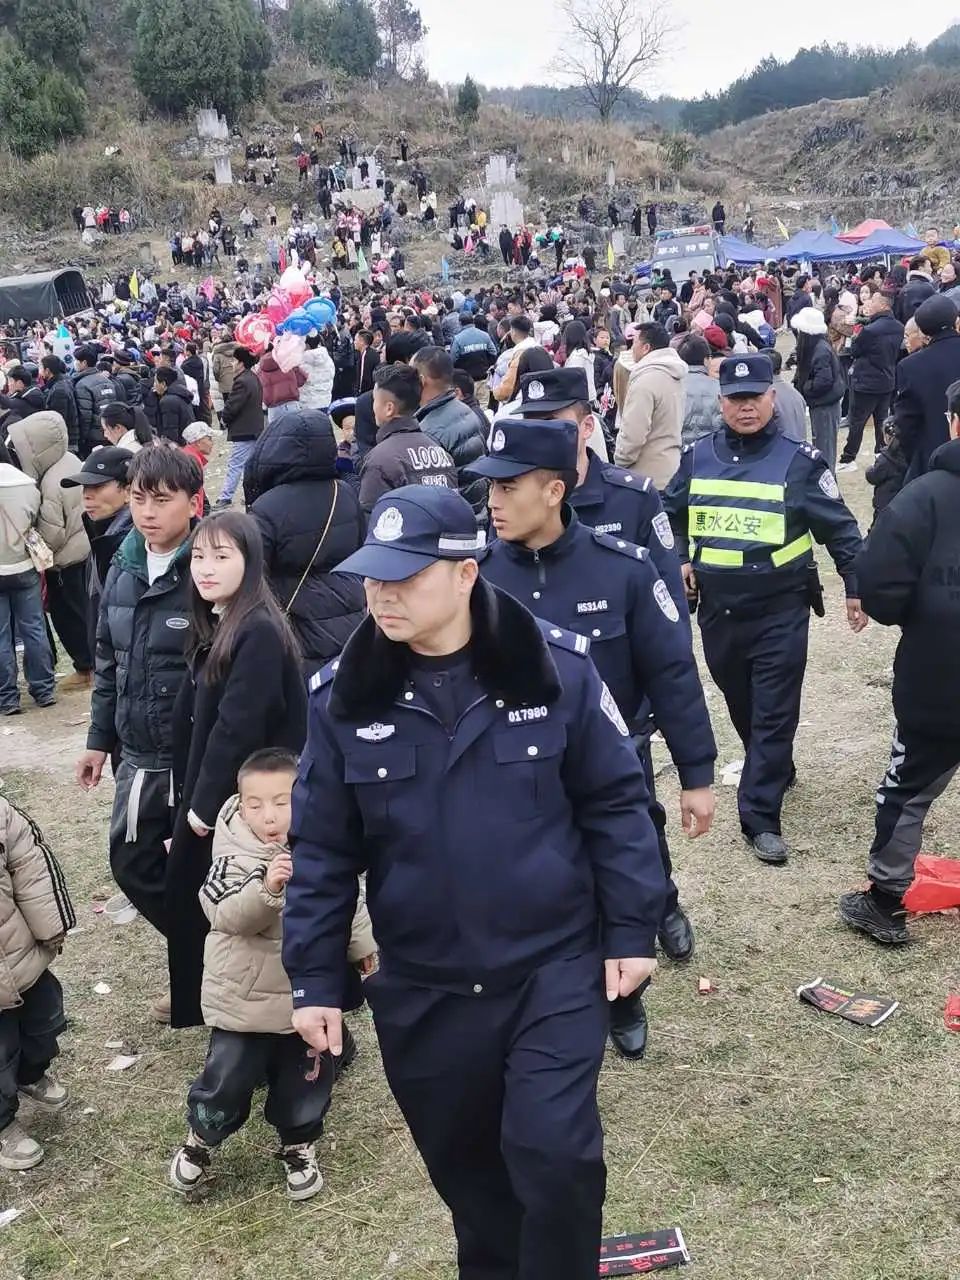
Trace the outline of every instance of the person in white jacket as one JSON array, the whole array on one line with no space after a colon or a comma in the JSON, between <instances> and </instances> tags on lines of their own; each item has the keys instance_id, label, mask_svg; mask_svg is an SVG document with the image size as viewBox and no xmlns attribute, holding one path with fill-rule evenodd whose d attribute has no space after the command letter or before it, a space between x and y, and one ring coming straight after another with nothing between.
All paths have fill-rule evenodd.
<instances>
[{"instance_id":1,"label":"person in white jacket","mask_svg":"<svg viewBox=\"0 0 960 1280\"><path fill-rule=\"evenodd\" d=\"M299 404L302 409L319 410L327 408L331 404L335 370L334 363L319 334L309 334L306 338L306 350L299 363L301 368L307 375L307 383L300 388Z\"/></svg>"},{"instance_id":2,"label":"person in white jacket","mask_svg":"<svg viewBox=\"0 0 960 1280\"><path fill-rule=\"evenodd\" d=\"M9 453L0 443L0 715L15 715L21 710L17 678L16 640L22 640L24 672L31 695L40 707L55 703L54 663L44 621L39 575L28 551L27 540L37 523L41 501L40 491L33 479L11 463Z\"/></svg>"}]
</instances>

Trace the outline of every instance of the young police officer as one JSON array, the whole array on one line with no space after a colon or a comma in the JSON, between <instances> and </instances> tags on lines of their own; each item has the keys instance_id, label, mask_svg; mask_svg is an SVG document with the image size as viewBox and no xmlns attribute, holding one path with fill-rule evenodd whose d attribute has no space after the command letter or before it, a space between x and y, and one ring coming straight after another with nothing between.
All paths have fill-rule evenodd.
<instances>
[{"instance_id":1,"label":"young police officer","mask_svg":"<svg viewBox=\"0 0 960 1280\"><path fill-rule=\"evenodd\" d=\"M598 676L581 637L537 621L517 602L477 577L481 539L470 505L453 490L420 486L397 489L377 501L364 546L339 568L364 575L369 613L337 660L313 678L307 743L295 792L291 832L294 869L284 911L284 963L292 980L296 1030L317 1049L340 1053L347 942L360 872L368 871L368 902L381 954L381 970L366 982L387 1077L438 1191L453 1211L461 1280L596 1280L605 1176L596 1089L608 1024L607 1000L628 995L651 976L665 887L642 774L617 704Z\"/></svg>"},{"instance_id":2,"label":"young police officer","mask_svg":"<svg viewBox=\"0 0 960 1280\"><path fill-rule=\"evenodd\" d=\"M641 547L582 525L566 500L577 480L578 427L571 421L507 419L495 423L490 456L475 463L473 469L491 478L490 510L497 537L482 562L482 576L546 618L587 638L598 670L628 723L647 718L651 706L654 720L664 734L681 777L681 820L691 836L709 830L714 813L713 776L716 749L685 619ZM612 1010L612 1036L619 1051L629 1057L642 1057L646 1046L646 1017L638 994ZM692 930L678 905L676 887L669 880L667 910L660 931L666 950L689 956L693 946ZM653 775L648 741L641 746L641 758L651 792ZM665 841L659 843L666 877L672 872Z\"/></svg>"},{"instance_id":3,"label":"young police officer","mask_svg":"<svg viewBox=\"0 0 960 1280\"><path fill-rule=\"evenodd\" d=\"M664 493L664 504L677 536L684 577L691 594L699 591L699 618L706 661L747 753L737 796L742 830L760 861L777 865L787 861L787 847L780 834L782 800L795 775L792 752L806 662L810 607L823 616L822 592L813 555L813 536L826 545L846 586L848 623L855 633L868 624L856 595L854 562L863 544L855 519L843 502L835 479L818 450L786 439L779 431L771 362L765 355L725 358L718 373L725 428L684 448L678 471Z\"/></svg>"}]
</instances>

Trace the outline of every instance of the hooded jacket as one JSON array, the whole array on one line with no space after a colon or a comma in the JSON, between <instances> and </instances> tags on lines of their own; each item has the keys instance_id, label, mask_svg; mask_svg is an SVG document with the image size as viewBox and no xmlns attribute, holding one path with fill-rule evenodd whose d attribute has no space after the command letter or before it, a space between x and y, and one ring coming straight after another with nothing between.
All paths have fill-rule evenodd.
<instances>
[{"instance_id":1,"label":"hooded jacket","mask_svg":"<svg viewBox=\"0 0 960 1280\"><path fill-rule=\"evenodd\" d=\"M473 323L459 329L451 341L450 354L456 368L465 370L476 382L487 378L491 367L497 360L497 348L489 334L481 330Z\"/></svg>"},{"instance_id":2,"label":"hooded jacket","mask_svg":"<svg viewBox=\"0 0 960 1280\"><path fill-rule=\"evenodd\" d=\"M615 463L639 475L649 476L658 490L664 489L679 465L682 428L685 405L685 389L688 367L672 347L651 351L635 364L630 374L615 451Z\"/></svg>"},{"instance_id":3,"label":"hooded jacket","mask_svg":"<svg viewBox=\"0 0 960 1280\"><path fill-rule=\"evenodd\" d=\"M10 463L0 463L0 591L17 589L21 586L37 582L37 575L25 544L25 535L36 524L41 502L40 491L32 478ZM26 581L20 582L20 575L30 575Z\"/></svg>"},{"instance_id":4,"label":"hooded jacket","mask_svg":"<svg viewBox=\"0 0 960 1280\"><path fill-rule=\"evenodd\" d=\"M319 345L315 348L307 348L300 361L300 367L308 379L300 391L300 405L302 409L309 410L325 409L331 404L335 370L332 358L324 346Z\"/></svg>"},{"instance_id":5,"label":"hooded jacket","mask_svg":"<svg viewBox=\"0 0 960 1280\"><path fill-rule=\"evenodd\" d=\"M855 567L863 610L880 624L901 626L901 636L894 663L893 703L898 725L932 737L956 741L960 736L960 674L956 660L960 639L960 527L956 517L960 496L960 441L951 440L933 453L928 471L901 490L878 516Z\"/></svg>"},{"instance_id":6,"label":"hooded jacket","mask_svg":"<svg viewBox=\"0 0 960 1280\"><path fill-rule=\"evenodd\" d=\"M100 412L105 405L116 401L118 397L117 386L113 379L98 369L94 368L75 373L73 380L73 390L76 403L79 456L84 459L94 447L105 443L100 424Z\"/></svg>"},{"instance_id":7,"label":"hooded jacket","mask_svg":"<svg viewBox=\"0 0 960 1280\"><path fill-rule=\"evenodd\" d=\"M224 398L228 395L233 385L235 373L234 356L234 351L237 345L235 340L217 343L211 350L213 376Z\"/></svg>"},{"instance_id":8,"label":"hooded jacket","mask_svg":"<svg viewBox=\"0 0 960 1280\"><path fill-rule=\"evenodd\" d=\"M846 387L842 368L836 355L826 336L821 334L813 335L807 334L801 329L798 334L798 364L794 384L811 409L833 405L843 399ZM809 344L809 354L801 355L801 344Z\"/></svg>"},{"instance_id":9,"label":"hooded jacket","mask_svg":"<svg viewBox=\"0 0 960 1280\"><path fill-rule=\"evenodd\" d=\"M172 761L172 715L175 699L186 673L184 645L189 624L189 543L185 540L165 573L149 584L144 536L135 527L126 537L114 559L103 588L97 628L95 680L86 748L110 753L119 743L125 759L142 768L169 768Z\"/></svg>"},{"instance_id":10,"label":"hooded jacket","mask_svg":"<svg viewBox=\"0 0 960 1280\"><path fill-rule=\"evenodd\" d=\"M333 569L363 543L365 523L355 489L336 477L337 446L327 415L300 409L285 413L260 439L244 471L244 492L263 539L266 570L271 587L282 608L290 605L289 619L301 644L307 675L312 675L319 666L337 655L364 615L365 599L361 582L353 576L334 573ZM336 508L319 553L311 563L330 514L335 491Z\"/></svg>"},{"instance_id":11,"label":"hooded jacket","mask_svg":"<svg viewBox=\"0 0 960 1280\"><path fill-rule=\"evenodd\" d=\"M0 796L0 1011L12 1009L22 1004L22 993L34 985L56 957L64 934L77 923L61 868L45 842L39 829L29 817Z\"/></svg>"},{"instance_id":12,"label":"hooded jacket","mask_svg":"<svg viewBox=\"0 0 960 1280\"><path fill-rule=\"evenodd\" d=\"M211 926L205 942L201 1002L205 1024L233 1032L287 1034L293 1032L291 983L281 961L282 916L286 893L272 894L266 887L265 876L270 860L286 846L264 843L254 834L240 813L239 796L230 797L217 817L213 846L213 863L200 893L200 904ZM347 955L348 962L355 963L377 950L366 905L360 902L355 913Z\"/></svg>"},{"instance_id":13,"label":"hooded jacket","mask_svg":"<svg viewBox=\"0 0 960 1280\"><path fill-rule=\"evenodd\" d=\"M455 391L451 389L420 407L416 413L417 420L426 434L440 445L452 458L457 470L457 486L461 494L471 505L476 516L485 520L488 484L485 478L465 474L471 464L486 453L484 434L474 413L458 399Z\"/></svg>"},{"instance_id":14,"label":"hooded jacket","mask_svg":"<svg viewBox=\"0 0 960 1280\"><path fill-rule=\"evenodd\" d=\"M262 390L263 404L268 408L299 401L300 389L307 381L306 375L301 368L295 367L288 371L282 370L271 353L267 353L260 360L257 371Z\"/></svg>"},{"instance_id":15,"label":"hooded jacket","mask_svg":"<svg viewBox=\"0 0 960 1280\"><path fill-rule=\"evenodd\" d=\"M33 384L23 392L10 395L0 394L0 410L3 414L3 427L8 430L13 423L43 409L45 404L43 392L39 386Z\"/></svg>"},{"instance_id":16,"label":"hooded jacket","mask_svg":"<svg viewBox=\"0 0 960 1280\"><path fill-rule=\"evenodd\" d=\"M61 414L66 424L68 433L68 449L79 456L80 441L79 437L77 404L73 387L66 375L59 375L44 384L44 408Z\"/></svg>"},{"instance_id":17,"label":"hooded jacket","mask_svg":"<svg viewBox=\"0 0 960 1280\"><path fill-rule=\"evenodd\" d=\"M192 395L186 384L178 381L170 385L162 396L157 397L156 422L157 435L179 446L182 442L182 431L196 419Z\"/></svg>"},{"instance_id":18,"label":"hooded jacket","mask_svg":"<svg viewBox=\"0 0 960 1280\"><path fill-rule=\"evenodd\" d=\"M42 498L37 523L38 530L54 554L54 568L61 569L85 560L89 553L90 546L83 524L82 488L78 487L61 488L60 480L74 476L82 469L78 459L67 450L68 436L65 422L59 413L43 410L15 423L10 430L10 441L17 454L22 470L37 483Z\"/></svg>"}]
</instances>

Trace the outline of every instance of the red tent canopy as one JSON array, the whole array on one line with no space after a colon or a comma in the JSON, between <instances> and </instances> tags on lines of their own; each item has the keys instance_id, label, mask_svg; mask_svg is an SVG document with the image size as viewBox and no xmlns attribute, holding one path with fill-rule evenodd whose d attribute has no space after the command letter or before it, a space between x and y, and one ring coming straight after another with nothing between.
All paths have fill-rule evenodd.
<instances>
[{"instance_id":1,"label":"red tent canopy","mask_svg":"<svg viewBox=\"0 0 960 1280\"><path fill-rule=\"evenodd\" d=\"M890 225L882 219L869 219L862 222L850 231L840 234L837 238L847 243L856 244L878 230L891 230Z\"/></svg>"}]
</instances>

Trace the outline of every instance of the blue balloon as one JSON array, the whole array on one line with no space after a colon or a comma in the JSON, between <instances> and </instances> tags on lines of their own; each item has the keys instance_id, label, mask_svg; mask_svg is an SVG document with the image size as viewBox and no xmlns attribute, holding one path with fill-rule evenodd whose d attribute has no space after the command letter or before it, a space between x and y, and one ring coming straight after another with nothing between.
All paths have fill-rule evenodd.
<instances>
[{"instance_id":1,"label":"blue balloon","mask_svg":"<svg viewBox=\"0 0 960 1280\"><path fill-rule=\"evenodd\" d=\"M336 308L331 299L324 297L316 297L307 301L301 309L320 327L334 322L336 318Z\"/></svg>"},{"instance_id":2,"label":"blue balloon","mask_svg":"<svg viewBox=\"0 0 960 1280\"><path fill-rule=\"evenodd\" d=\"M291 312L277 327L277 333L292 333L299 336L305 336L317 327L316 322L306 311L302 306Z\"/></svg>"}]
</instances>

